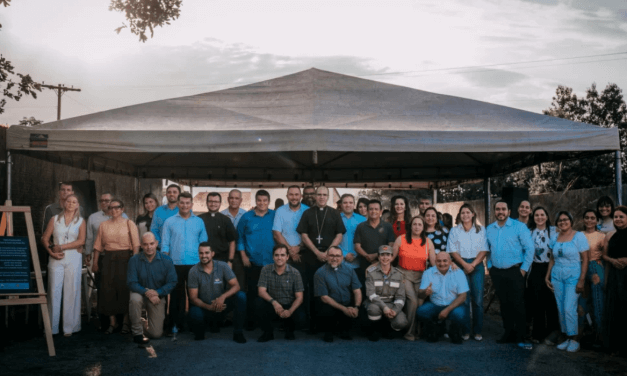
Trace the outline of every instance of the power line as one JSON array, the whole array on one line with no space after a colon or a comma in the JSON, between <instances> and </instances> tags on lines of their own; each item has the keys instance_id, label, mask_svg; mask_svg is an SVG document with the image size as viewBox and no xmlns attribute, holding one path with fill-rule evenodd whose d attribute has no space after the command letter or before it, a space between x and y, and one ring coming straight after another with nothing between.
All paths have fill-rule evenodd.
<instances>
[{"instance_id":1,"label":"power line","mask_svg":"<svg viewBox=\"0 0 627 376\"><path fill-rule=\"evenodd\" d=\"M39 86L53 90L57 95L58 99L57 110L57 120L61 120L61 98L64 93L68 91L76 91L80 92L82 90L78 88L68 87L66 87L61 84L60 84L56 86L50 85L46 85L42 82Z\"/></svg>"}]
</instances>

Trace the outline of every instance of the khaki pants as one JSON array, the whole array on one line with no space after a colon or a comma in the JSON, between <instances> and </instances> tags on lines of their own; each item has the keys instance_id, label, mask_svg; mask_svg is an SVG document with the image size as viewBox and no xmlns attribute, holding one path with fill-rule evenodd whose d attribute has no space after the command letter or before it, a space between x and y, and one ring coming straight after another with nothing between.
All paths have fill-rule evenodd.
<instances>
[{"instance_id":1,"label":"khaki pants","mask_svg":"<svg viewBox=\"0 0 627 376\"><path fill-rule=\"evenodd\" d=\"M159 304L155 305L146 297L134 292L130 292L129 315L131 322L131 330L133 336L144 334L144 330L141 319L142 309L145 308L147 312L148 326L145 331L146 338L158 338L162 336L163 332L163 326L165 315L165 310L166 298L161 298Z\"/></svg>"},{"instance_id":2,"label":"khaki pants","mask_svg":"<svg viewBox=\"0 0 627 376\"><path fill-rule=\"evenodd\" d=\"M417 271L411 271L398 267L398 268L404 276L404 280L406 296L406 303L404 307L408 323L408 329L406 335L410 337L413 337L415 333L419 331L417 327L415 318L417 309L423 302L422 299L419 299L417 294L422 278L423 272Z\"/></svg>"}]
</instances>

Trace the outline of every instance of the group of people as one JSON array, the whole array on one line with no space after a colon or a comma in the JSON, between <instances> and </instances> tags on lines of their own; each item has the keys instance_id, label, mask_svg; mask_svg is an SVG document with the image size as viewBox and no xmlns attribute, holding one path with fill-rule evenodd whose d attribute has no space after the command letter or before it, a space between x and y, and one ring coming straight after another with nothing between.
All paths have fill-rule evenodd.
<instances>
[{"instance_id":1,"label":"group of people","mask_svg":"<svg viewBox=\"0 0 627 376\"><path fill-rule=\"evenodd\" d=\"M547 210L524 201L518 208L519 219L510 218L510 205L501 199L494 206L496 221L485 228L477 223L477 213L469 203L461 206L454 225L446 224L429 199L419 201L419 214L413 217L407 198L395 195L390 202L391 213L382 220L382 202L343 194L338 203L339 210L328 206L329 190L325 187L288 187L286 204L271 211L269 192L258 189L253 210L241 209L242 192L233 189L228 196L228 208L220 213L221 195L215 191L207 194L207 212L197 217L192 211L193 197L176 185L166 187L167 203L159 207L156 196L148 193L143 199L145 213L134 222L125 217L123 202L106 192L99 196L100 210L84 221L70 184L60 185L60 203L46 209L47 221L42 241L49 251L49 294L53 333L58 333L61 302L63 298L63 334L69 335L80 330L80 269L84 259L98 276L98 312L106 318L104 333L131 332L136 343L145 344L151 339L190 329L198 341L219 331L231 317L234 342L245 343L244 330L263 329L258 342L273 341L275 325L281 323L287 340L295 339L295 329L308 327L311 334L324 333L323 340L351 339L351 326L360 324L371 341L399 336L411 341L421 337L432 343L445 335L458 345L469 339L482 341L484 283L487 267L499 300L505 334L496 342L511 343L530 350L533 342L555 344L559 350L578 351L582 312L592 314L598 339L611 349L623 351L622 338L627 326L617 315L627 304L623 295L627 262L627 207L615 207L607 196L598 201L598 209L584 212L584 231L573 230L574 218L566 211L558 213L554 228Z\"/></svg>"}]
</instances>

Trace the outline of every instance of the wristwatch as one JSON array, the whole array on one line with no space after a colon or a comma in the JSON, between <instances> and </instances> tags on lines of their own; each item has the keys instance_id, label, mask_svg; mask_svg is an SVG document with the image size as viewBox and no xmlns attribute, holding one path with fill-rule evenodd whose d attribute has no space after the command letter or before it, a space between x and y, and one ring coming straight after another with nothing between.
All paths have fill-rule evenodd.
<instances>
[{"instance_id":1,"label":"wristwatch","mask_svg":"<svg viewBox=\"0 0 627 376\"><path fill-rule=\"evenodd\" d=\"M276 300L273 298L269 301L270 304L274 304L272 303Z\"/></svg>"}]
</instances>

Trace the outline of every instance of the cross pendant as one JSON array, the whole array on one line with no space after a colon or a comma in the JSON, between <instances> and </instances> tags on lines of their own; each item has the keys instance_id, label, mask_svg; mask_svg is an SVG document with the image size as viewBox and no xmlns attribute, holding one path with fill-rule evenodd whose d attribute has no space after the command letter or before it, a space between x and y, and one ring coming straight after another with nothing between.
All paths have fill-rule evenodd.
<instances>
[{"instance_id":1,"label":"cross pendant","mask_svg":"<svg viewBox=\"0 0 627 376\"><path fill-rule=\"evenodd\" d=\"M318 242L318 245L322 244L321 243L322 238L320 235L316 238Z\"/></svg>"}]
</instances>

